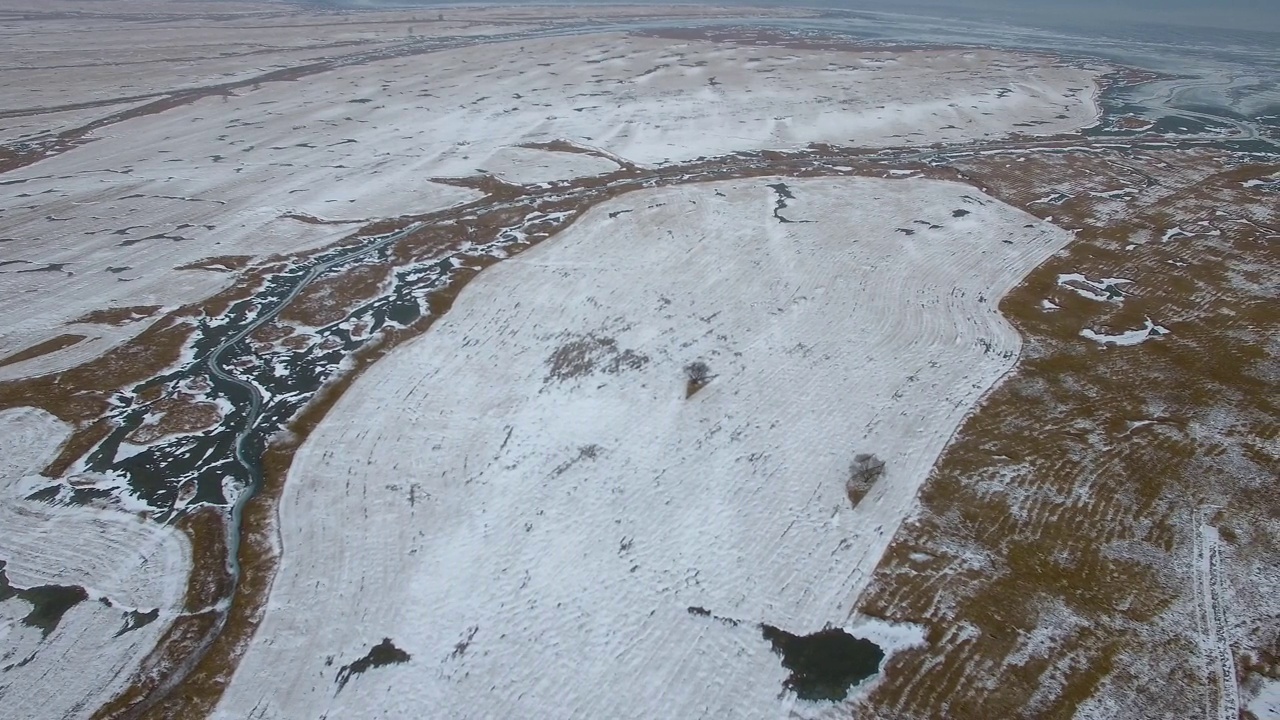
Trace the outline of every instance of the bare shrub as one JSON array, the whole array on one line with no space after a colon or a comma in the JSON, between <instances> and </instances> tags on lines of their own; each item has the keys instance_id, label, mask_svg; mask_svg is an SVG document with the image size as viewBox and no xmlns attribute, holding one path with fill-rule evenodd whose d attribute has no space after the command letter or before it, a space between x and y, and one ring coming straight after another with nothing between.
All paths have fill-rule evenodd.
<instances>
[{"instance_id":1,"label":"bare shrub","mask_svg":"<svg viewBox=\"0 0 1280 720\"><path fill-rule=\"evenodd\" d=\"M851 503L855 507L871 488L878 479L883 475L886 463L873 454L860 453L856 455L850 465L848 478L846 484L846 490Z\"/></svg>"},{"instance_id":2,"label":"bare shrub","mask_svg":"<svg viewBox=\"0 0 1280 720\"><path fill-rule=\"evenodd\" d=\"M686 391L686 398L690 397L704 387L712 379L709 366L704 362L700 360L689 363L684 368L687 380Z\"/></svg>"}]
</instances>

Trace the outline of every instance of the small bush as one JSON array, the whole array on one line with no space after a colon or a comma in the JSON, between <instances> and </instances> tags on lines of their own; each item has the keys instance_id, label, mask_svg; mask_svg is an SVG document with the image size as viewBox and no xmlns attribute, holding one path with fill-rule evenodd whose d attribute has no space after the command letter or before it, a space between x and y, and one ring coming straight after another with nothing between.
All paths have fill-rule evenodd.
<instances>
[{"instance_id":1,"label":"small bush","mask_svg":"<svg viewBox=\"0 0 1280 720\"><path fill-rule=\"evenodd\" d=\"M687 380L686 391L686 398L690 397L705 386L711 380L710 368L704 361L695 361L685 366L684 368Z\"/></svg>"},{"instance_id":2,"label":"small bush","mask_svg":"<svg viewBox=\"0 0 1280 720\"><path fill-rule=\"evenodd\" d=\"M851 503L855 507L884 473L885 463L873 454L860 453L856 455L850 465L848 478L846 484L846 490Z\"/></svg>"}]
</instances>

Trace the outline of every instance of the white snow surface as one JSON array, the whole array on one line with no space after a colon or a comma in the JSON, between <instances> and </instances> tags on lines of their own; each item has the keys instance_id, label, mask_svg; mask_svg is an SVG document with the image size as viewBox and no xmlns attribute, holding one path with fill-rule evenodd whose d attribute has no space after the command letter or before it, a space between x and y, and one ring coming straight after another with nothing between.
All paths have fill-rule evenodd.
<instances>
[{"instance_id":1,"label":"white snow surface","mask_svg":"<svg viewBox=\"0 0 1280 720\"><path fill-rule=\"evenodd\" d=\"M487 159L483 169L498 176L507 181L518 184L533 184L601 174L618 169L619 165L605 158L581 153L554 152L518 147L499 148Z\"/></svg>"},{"instance_id":2,"label":"white snow surface","mask_svg":"<svg viewBox=\"0 0 1280 720\"><path fill-rule=\"evenodd\" d=\"M1260 679L1256 695L1249 700L1246 707L1258 720L1280 720L1280 681L1264 677Z\"/></svg>"},{"instance_id":3,"label":"white snow surface","mask_svg":"<svg viewBox=\"0 0 1280 720\"><path fill-rule=\"evenodd\" d=\"M481 197L475 190L431 182L428 178L493 172L515 182L539 182L597 174L613 168L604 158L518 148L525 143L564 139L644 164L819 142L861 146L905 145L990 139L1024 128L1047 135L1093 124L1099 110L1093 100L1098 69L1057 64L1045 57L994 51L811 51L601 34L484 45L355 66L222 96L106 126L88 144L5 175L0 197L6 265L0 268L0 347L19 350L65 332L63 325L95 309L146 304L177 306L207 298L234 280L233 274L174 268L212 256L292 253L327 244L353 231L351 225L319 226L281 217L294 211L330 220L361 220L433 211ZM51 372L99 354L123 339L117 329L80 330L92 338L79 346L11 368L8 377Z\"/></svg>"},{"instance_id":4,"label":"white snow surface","mask_svg":"<svg viewBox=\"0 0 1280 720\"><path fill-rule=\"evenodd\" d=\"M20 589L47 585L77 585L85 588L90 598L72 607L49 636L22 622L33 606L17 597L0 603L0 704L5 716L27 720L87 717L122 689L180 609L191 564L189 545L181 533L122 511L87 507L64 507L26 500L40 469L53 458L70 429L54 416L32 407L0 411L0 556L9 582ZM159 617L148 625L118 635L128 611L147 612L158 609Z\"/></svg>"},{"instance_id":5,"label":"white snow surface","mask_svg":"<svg viewBox=\"0 0 1280 720\"><path fill-rule=\"evenodd\" d=\"M259 630L214 716L221 718L372 717L738 718L841 715L838 707L806 704L781 691L786 672L755 624L763 621L800 635L829 625L867 628L893 649L916 642L911 631L855 621L852 609L941 450L965 415L1016 361L1021 339L996 310L999 298L1072 236L989 197L959 220L950 216L973 187L928 179L756 179L633 192L596 207L562 234L479 275L430 331L379 361L355 382L297 453L280 505L282 562ZM850 460L863 451L886 460L886 475L851 509L844 487ZM405 663L367 669L338 690L337 674L386 638L412 657ZM711 367L711 382L687 400L684 365L700 358ZM576 353L580 375L557 378L551 367ZM894 230L916 218L944 226L906 236ZM737 626L688 612L692 605L742 622ZM795 196L774 218L779 181Z\"/></svg>"}]
</instances>

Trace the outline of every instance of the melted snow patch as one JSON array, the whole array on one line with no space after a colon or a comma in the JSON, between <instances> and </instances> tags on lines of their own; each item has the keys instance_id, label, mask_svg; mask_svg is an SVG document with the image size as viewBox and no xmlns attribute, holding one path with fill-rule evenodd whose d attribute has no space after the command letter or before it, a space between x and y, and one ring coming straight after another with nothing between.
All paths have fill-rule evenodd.
<instances>
[{"instance_id":1,"label":"melted snow patch","mask_svg":"<svg viewBox=\"0 0 1280 720\"><path fill-rule=\"evenodd\" d=\"M1088 194L1093 197L1114 200L1122 200L1127 201L1133 199L1140 191L1136 189L1127 187L1111 191L1100 192L1090 191Z\"/></svg>"},{"instance_id":2,"label":"melted snow patch","mask_svg":"<svg viewBox=\"0 0 1280 720\"><path fill-rule=\"evenodd\" d=\"M1243 183L1243 186L1247 188L1259 187L1269 191L1280 190L1280 176L1256 179L1249 180Z\"/></svg>"},{"instance_id":3,"label":"melted snow patch","mask_svg":"<svg viewBox=\"0 0 1280 720\"><path fill-rule=\"evenodd\" d=\"M923 646L926 642L926 630L923 626L912 623L892 623L882 619L858 614L844 629L851 635L871 641L883 649L887 657L896 652L909 648Z\"/></svg>"},{"instance_id":4,"label":"melted snow patch","mask_svg":"<svg viewBox=\"0 0 1280 720\"><path fill-rule=\"evenodd\" d=\"M1057 283L1061 286L1087 298L1098 301L1117 302L1123 301L1124 292L1119 289L1119 285L1133 284L1132 280L1125 278L1102 278L1098 280L1092 280L1080 273L1070 273L1068 274L1060 274L1057 279Z\"/></svg>"},{"instance_id":5,"label":"melted snow patch","mask_svg":"<svg viewBox=\"0 0 1280 720\"><path fill-rule=\"evenodd\" d=\"M1126 331L1114 335L1102 334L1088 328L1081 330L1080 335L1095 342L1105 345L1130 346L1139 344L1149 339L1169 334L1167 328L1155 324L1147 317L1144 327L1140 329Z\"/></svg>"}]
</instances>

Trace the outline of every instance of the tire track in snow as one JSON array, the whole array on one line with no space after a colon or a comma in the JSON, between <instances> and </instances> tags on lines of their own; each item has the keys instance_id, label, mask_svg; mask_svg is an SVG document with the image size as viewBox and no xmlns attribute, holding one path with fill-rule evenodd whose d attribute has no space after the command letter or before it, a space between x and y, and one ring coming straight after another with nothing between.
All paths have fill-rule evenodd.
<instances>
[{"instance_id":1,"label":"tire track in snow","mask_svg":"<svg viewBox=\"0 0 1280 720\"><path fill-rule=\"evenodd\" d=\"M1202 643L1213 681L1211 688L1216 684L1216 698L1212 694L1206 698L1206 717L1222 720L1238 720L1241 709L1238 681L1230 634L1230 624L1225 605L1226 590L1223 579L1221 543L1218 530L1205 522L1207 510L1201 509L1196 512L1196 522L1193 535L1195 591L1200 603L1199 620L1203 636Z\"/></svg>"}]
</instances>

